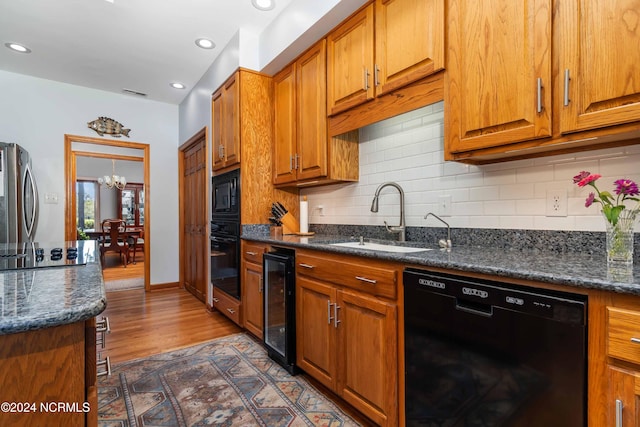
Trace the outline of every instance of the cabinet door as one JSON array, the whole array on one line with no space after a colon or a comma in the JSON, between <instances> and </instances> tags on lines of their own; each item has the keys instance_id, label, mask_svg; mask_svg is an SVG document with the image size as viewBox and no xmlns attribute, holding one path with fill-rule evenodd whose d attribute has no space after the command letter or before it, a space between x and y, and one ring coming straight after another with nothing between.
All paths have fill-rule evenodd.
<instances>
[{"instance_id":1,"label":"cabinet door","mask_svg":"<svg viewBox=\"0 0 640 427\"><path fill-rule=\"evenodd\" d=\"M376 0L376 50L375 54L376 60L376 95L383 94L403 86L440 70L444 69L444 0Z\"/></svg>"},{"instance_id":2,"label":"cabinet door","mask_svg":"<svg viewBox=\"0 0 640 427\"><path fill-rule=\"evenodd\" d=\"M222 102L223 87L212 95L212 165L213 171L224 167L224 150L222 137L223 129L223 118L222 114L223 108Z\"/></svg>"},{"instance_id":3,"label":"cabinet door","mask_svg":"<svg viewBox=\"0 0 640 427\"><path fill-rule=\"evenodd\" d=\"M559 40L562 45L562 57L558 60L562 79L568 72L569 91L563 105L561 117L561 129L563 133L625 123L640 120L640 47L640 32L638 28L640 16L640 5L637 0L604 1L598 0L565 0L560 3L567 20L562 23L567 33Z\"/></svg>"},{"instance_id":4,"label":"cabinet door","mask_svg":"<svg viewBox=\"0 0 640 427\"><path fill-rule=\"evenodd\" d=\"M349 291L338 291L337 295L338 336L338 393L349 403L380 425L397 425L398 372L397 365L398 354L397 339L397 309L396 305Z\"/></svg>"},{"instance_id":5,"label":"cabinet door","mask_svg":"<svg viewBox=\"0 0 640 427\"><path fill-rule=\"evenodd\" d=\"M374 92L372 81L374 66L373 62L374 36L373 3L346 21L327 36L327 100L328 111L331 116L373 98Z\"/></svg>"},{"instance_id":6,"label":"cabinet door","mask_svg":"<svg viewBox=\"0 0 640 427\"><path fill-rule=\"evenodd\" d=\"M240 81L239 74L237 73L225 82L223 101L223 136L222 134L224 149L224 167L230 166L240 162L240 113L239 108L240 96L239 89Z\"/></svg>"},{"instance_id":7,"label":"cabinet door","mask_svg":"<svg viewBox=\"0 0 640 427\"><path fill-rule=\"evenodd\" d=\"M297 365L314 378L331 389L335 389L336 379L336 339L335 326L333 317L334 313L335 288L297 275L296 282L296 353Z\"/></svg>"},{"instance_id":8,"label":"cabinet door","mask_svg":"<svg viewBox=\"0 0 640 427\"><path fill-rule=\"evenodd\" d=\"M298 113L297 128L297 145L298 149L297 174L297 180L327 176L327 125L326 102L326 41L323 39L297 61L297 109Z\"/></svg>"},{"instance_id":9,"label":"cabinet door","mask_svg":"<svg viewBox=\"0 0 640 427\"><path fill-rule=\"evenodd\" d=\"M636 427L640 426L640 420L637 413L640 408L640 373L629 371L612 366L608 366L608 370L609 397L607 426Z\"/></svg>"},{"instance_id":10,"label":"cabinet door","mask_svg":"<svg viewBox=\"0 0 640 427\"><path fill-rule=\"evenodd\" d=\"M258 338L263 339L264 310L263 305L263 271L262 266L253 263L243 262L244 266L243 271L243 292L242 296L243 300L244 327Z\"/></svg>"},{"instance_id":11,"label":"cabinet door","mask_svg":"<svg viewBox=\"0 0 640 427\"><path fill-rule=\"evenodd\" d=\"M291 64L278 73L274 78L274 103L275 141L273 145L273 184L279 184L296 181L296 172L294 168L294 157L296 154L296 133L295 124L296 118L295 89L295 65Z\"/></svg>"},{"instance_id":12,"label":"cabinet door","mask_svg":"<svg viewBox=\"0 0 640 427\"><path fill-rule=\"evenodd\" d=\"M533 0L525 2L509 0L448 0L448 58L445 79L445 151L454 153L504 145L510 143L551 136L551 0Z\"/></svg>"}]
</instances>

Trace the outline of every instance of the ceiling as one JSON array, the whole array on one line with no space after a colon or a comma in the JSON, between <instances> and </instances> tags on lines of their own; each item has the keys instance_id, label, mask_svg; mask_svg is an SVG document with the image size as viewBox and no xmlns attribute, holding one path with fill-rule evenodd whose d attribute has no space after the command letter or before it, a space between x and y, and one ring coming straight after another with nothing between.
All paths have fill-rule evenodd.
<instances>
[{"instance_id":1,"label":"ceiling","mask_svg":"<svg viewBox=\"0 0 640 427\"><path fill-rule=\"evenodd\" d=\"M147 99L178 105L207 70L219 54L240 28L258 35L293 0L276 0L276 7L269 11L261 11L253 7L249 0L0 0L0 69L11 72L113 92L120 93L127 89L146 94ZM31 50L30 54L16 53L3 46L9 42L22 44ZM217 46L207 51L196 46L195 40L203 37L212 40ZM180 82L187 87L181 90L170 87L171 82Z\"/></svg>"}]
</instances>

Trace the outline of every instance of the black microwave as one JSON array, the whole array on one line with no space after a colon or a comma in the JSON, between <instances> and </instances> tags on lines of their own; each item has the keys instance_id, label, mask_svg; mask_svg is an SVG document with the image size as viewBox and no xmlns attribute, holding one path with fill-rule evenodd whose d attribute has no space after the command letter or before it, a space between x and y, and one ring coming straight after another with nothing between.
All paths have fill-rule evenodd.
<instances>
[{"instance_id":1,"label":"black microwave","mask_svg":"<svg viewBox=\"0 0 640 427\"><path fill-rule=\"evenodd\" d=\"M239 169L237 169L223 174L217 175L212 178L212 214L239 214L239 208L240 193L239 182Z\"/></svg>"}]
</instances>

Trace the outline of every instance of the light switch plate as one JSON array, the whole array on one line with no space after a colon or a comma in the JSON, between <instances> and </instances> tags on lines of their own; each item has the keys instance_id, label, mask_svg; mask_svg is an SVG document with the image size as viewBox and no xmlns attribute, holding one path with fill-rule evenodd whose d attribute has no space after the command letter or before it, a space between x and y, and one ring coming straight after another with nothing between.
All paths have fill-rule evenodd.
<instances>
[{"instance_id":1,"label":"light switch plate","mask_svg":"<svg viewBox=\"0 0 640 427\"><path fill-rule=\"evenodd\" d=\"M56 193L45 193L45 196L44 203L49 204L57 204L58 202L58 194Z\"/></svg>"},{"instance_id":2,"label":"light switch plate","mask_svg":"<svg viewBox=\"0 0 640 427\"><path fill-rule=\"evenodd\" d=\"M439 196L438 197L438 207L437 211L439 216L451 216L452 214L451 199L451 195L441 195Z\"/></svg>"}]
</instances>

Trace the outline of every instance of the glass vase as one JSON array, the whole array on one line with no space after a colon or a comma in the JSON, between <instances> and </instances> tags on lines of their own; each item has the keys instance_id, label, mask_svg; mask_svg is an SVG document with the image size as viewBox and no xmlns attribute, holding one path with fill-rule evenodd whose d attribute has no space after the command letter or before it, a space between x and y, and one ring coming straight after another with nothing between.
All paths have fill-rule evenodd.
<instances>
[{"instance_id":1,"label":"glass vase","mask_svg":"<svg viewBox=\"0 0 640 427\"><path fill-rule=\"evenodd\" d=\"M634 241L634 226L636 219L637 211L633 210L623 210L620 214L617 223L613 226L605 217L606 229L606 241L607 263L609 269L624 271L632 269L633 263Z\"/></svg>"}]
</instances>

